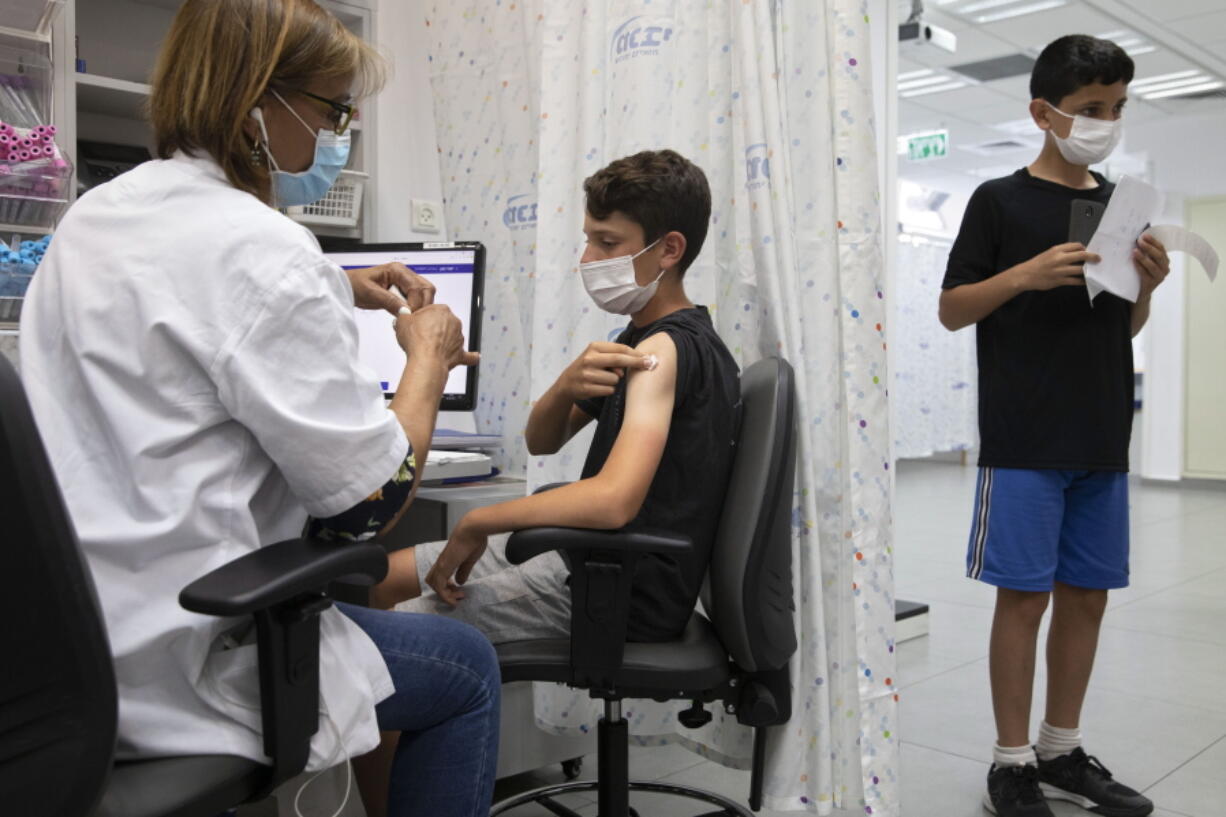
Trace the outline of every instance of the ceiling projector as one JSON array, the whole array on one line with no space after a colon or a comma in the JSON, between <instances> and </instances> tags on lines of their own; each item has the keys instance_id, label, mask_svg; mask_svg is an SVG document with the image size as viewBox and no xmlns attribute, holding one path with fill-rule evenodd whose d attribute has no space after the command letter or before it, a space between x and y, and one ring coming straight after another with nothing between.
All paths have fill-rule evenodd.
<instances>
[{"instance_id":1,"label":"ceiling projector","mask_svg":"<svg viewBox=\"0 0 1226 817\"><path fill-rule=\"evenodd\" d=\"M921 20L916 20L899 24L899 42L901 47L921 48L935 47L951 53L956 52L957 40L956 34L948 30Z\"/></svg>"}]
</instances>

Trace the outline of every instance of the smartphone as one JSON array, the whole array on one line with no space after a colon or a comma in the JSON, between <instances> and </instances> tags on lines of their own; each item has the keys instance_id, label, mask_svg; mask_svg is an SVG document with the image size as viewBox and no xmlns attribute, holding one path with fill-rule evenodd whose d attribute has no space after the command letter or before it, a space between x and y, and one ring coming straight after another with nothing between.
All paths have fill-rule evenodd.
<instances>
[{"instance_id":1,"label":"smartphone","mask_svg":"<svg viewBox=\"0 0 1226 817\"><path fill-rule=\"evenodd\" d=\"M1083 199L1074 199L1071 204L1068 242L1076 242L1088 246L1101 221L1106 208L1105 204L1095 201Z\"/></svg>"}]
</instances>

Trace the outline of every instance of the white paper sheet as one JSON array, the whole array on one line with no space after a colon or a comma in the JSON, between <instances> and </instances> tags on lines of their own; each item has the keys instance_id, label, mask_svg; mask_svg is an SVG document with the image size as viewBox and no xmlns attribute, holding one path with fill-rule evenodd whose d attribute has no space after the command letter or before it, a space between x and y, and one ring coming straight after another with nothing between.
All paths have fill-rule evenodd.
<instances>
[{"instance_id":1,"label":"white paper sheet","mask_svg":"<svg viewBox=\"0 0 1226 817\"><path fill-rule=\"evenodd\" d=\"M1152 227L1147 231L1163 244L1168 253L1178 251L1187 253L1199 261L1211 281L1215 281L1219 265L1219 255L1203 237L1182 227L1174 225L1158 225Z\"/></svg>"},{"instance_id":2,"label":"white paper sheet","mask_svg":"<svg viewBox=\"0 0 1226 817\"><path fill-rule=\"evenodd\" d=\"M1139 293L1140 278L1132 258L1132 253L1141 234L1162 211L1163 196L1157 189L1133 177L1125 176L1118 182L1098 228L1087 247L1089 251L1100 256L1102 260L1098 263L1085 263L1084 270L1087 289L1091 302L1103 290L1135 303Z\"/></svg>"},{"instance_id":3,"label":"white paper sheet","mask_svg":"<svg viewBox=\"0 0 1226 817\"><path fill-rule=\"evenodd\" d=\"M1215 281L1220 257L1202 236L1175 225L1148 226L1162 211L1163 193L1136 178L1125 176L1118 183L1099 226L1086 249L1101 256L1102 261L1094 264L1088 263L1084 267L1087 290L1091 301L1103 290L1135 303L1140 290L1140 276L1132 257L1132 252L1143 232L1148 232L1164 245L1168 253L1180 251L1190 254L1200 262L1211 281Z\"/></svg>"}]
</instances>

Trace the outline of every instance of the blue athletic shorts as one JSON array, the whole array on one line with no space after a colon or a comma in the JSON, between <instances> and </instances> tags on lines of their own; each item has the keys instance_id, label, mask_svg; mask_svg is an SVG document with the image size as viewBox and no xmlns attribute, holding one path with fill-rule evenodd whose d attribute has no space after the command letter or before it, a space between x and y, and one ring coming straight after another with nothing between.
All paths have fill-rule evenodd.
<instances>
[{"instance_id":1,"label":"blue athletic shorts","mask_svg":"<svg viewBox=\"0 0 1226 817\"><path fill-rule=\"evenodd\" d=\"M979 473L967 561L967 576L995 586L1024 591L1051 591L1054 582L1094 589L1116 589L1128 586L1129 567L1128 478L1124 472L1014 469L983 467Z\"/></svg>"}]
</instances>

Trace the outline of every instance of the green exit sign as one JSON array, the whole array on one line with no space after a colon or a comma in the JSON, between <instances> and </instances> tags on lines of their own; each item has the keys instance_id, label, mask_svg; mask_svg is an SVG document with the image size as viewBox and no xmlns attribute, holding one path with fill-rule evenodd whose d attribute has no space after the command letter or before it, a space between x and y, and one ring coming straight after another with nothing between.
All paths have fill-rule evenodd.
<instances>
[{"instance_id":1,"label":"green exit sign","mask_svg":"<svg viewBox=\"0 0 1226 817\"><path fill-rule=\"evenodd\" d=\"M912 161L920 161L945 157L948 151L948 130L917 134L907 137L907 149L908 159Z\"/></svg>"}]
</instances>

